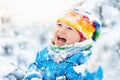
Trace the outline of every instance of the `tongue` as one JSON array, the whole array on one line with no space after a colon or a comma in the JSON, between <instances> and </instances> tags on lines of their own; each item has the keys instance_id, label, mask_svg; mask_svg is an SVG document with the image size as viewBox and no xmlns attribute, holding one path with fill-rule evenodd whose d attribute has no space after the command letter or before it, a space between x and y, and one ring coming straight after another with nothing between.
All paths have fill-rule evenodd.
<instances>
[{"instance_id":1,"label":"tongue","mask_svg":"<svg viewBox=\"0 0 120 80\"><path fill-rule=\"evenodd\" d=\"M62 42L66 42L66 39L62 38L59 37L58 40L60 40Z\"/></svg>"}]
</instances>

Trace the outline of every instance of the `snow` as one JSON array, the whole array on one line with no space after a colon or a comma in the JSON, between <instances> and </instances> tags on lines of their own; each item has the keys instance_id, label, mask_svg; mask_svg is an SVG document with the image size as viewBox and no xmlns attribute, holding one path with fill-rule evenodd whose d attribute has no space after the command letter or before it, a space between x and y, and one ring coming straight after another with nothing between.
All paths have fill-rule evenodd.
<instances>
[{"instance_id":1,"label":"snow","mask_svg":"<svg viewBox=\"0 0 120 80\"><path fill-rule=\"evenodd\" d=\"M120 75L120 71L119 73L120 67L120 62L119 64L120 56L120 34L119 36L120 32L120 30L119 32L120 27L116 27L118 28L112 29L110 32L112 33L107 33L109 34L103 36L98 42L95 46L96 48L94 49L94 53L99 55L99 61L98 61L102 66L104 70L105 74L104 72L104 80L111 80L116 79L114 80L119 80L120 78L118 75ZM95 55L94 56L95 58Z\"/></svg>"},{"instance_id":2,"label":"snow","mask_svg":"<svg viewBox=\"0 0 120 80\"><path fill-rule=\"evenodd\" d=\"M113 0L115 1L109 0L89 0L91 1L83 0L68 0L70 1L64 0L0 0L0 80L18 80L18 79L22 80L25 72L30 62L34 61L36 52L38 51L47 44L51 42L52 34L54 29L55 23L56 18L65 10L76 4L81 3L82 7L91 10L98 15L96 16L101 20L103 28L102 27L101 37L95 45L95 46L93 53L95 54L91 55L95 58L90 59L89 63L95 63L92 65L87 67L92 71L95 66L99 64L103 67L104 71L104 80L120 80L120 62L119 64L120 58L120 29L120 25L119 20L120 10L119 6L120 2L119 0Z\"/></svg>"}]
</instances>

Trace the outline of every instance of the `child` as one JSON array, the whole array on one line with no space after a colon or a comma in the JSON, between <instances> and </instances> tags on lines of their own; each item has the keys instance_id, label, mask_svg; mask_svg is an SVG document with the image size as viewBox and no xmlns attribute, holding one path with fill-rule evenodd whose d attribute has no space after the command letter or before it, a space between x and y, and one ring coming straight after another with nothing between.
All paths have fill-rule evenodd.
<instances>
[{"instance_id":1,"label":"child","mask_svg":"<svg viewBox=\"0 0 120 80\"><path fill-rule=\"evenodd\" d=\"M35 62L31 63L25 76L24 80L34 80L32 79L39 80L102 80L103 76L103 72L101 67L99 66L94 72L90 72L86 67L82 72L78 67L78 70L75 69L75 67L80 66L87 63L88 60L92 53L91 49L93 44L99 36L100 34L100 27L101 27L99 23L92 15L92 14L83 10L73 9L71 9L67 11L66 12L62 17L58 18L56 25L56 30L55 28L53 39L52 44L51 44L43 49L43 50L37 53Z\"/></svg>"}]
</instances>

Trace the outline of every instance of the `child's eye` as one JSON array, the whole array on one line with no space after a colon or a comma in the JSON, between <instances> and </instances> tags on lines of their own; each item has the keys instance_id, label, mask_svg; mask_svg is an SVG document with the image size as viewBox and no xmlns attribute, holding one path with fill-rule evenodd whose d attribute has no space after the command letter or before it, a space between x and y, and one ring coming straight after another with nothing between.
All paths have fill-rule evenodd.
<instances>
[{"instance_id":1,"label":"child's eye","mask_svg":"<svg viewBox=\"0 0 120 80\"><path fill-rule=\"evenodd\" d=\"M72 30L73 30L73 29L69 27L66 29Z\"/></svg>"},{"instance_id":2,"label":"child's eye","mask_svg":"<svg viewBox=\"0 0 120 80\"><path fill-rule=\"evenodd\" d=\"M56 25L61 26L63 25L59 23Z\"/></svg>"}]
</instances>

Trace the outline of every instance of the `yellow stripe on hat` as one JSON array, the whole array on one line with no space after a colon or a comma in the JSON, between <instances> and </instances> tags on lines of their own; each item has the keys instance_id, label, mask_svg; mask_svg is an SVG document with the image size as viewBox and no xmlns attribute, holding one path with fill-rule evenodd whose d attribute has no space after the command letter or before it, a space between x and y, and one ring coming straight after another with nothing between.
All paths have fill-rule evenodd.
<instances>
[{"instance_id":1,"label":"yellow stripe on hat","mask_svg":"<svg viewBox=\"0 0 120 80\"><path fill-rule=\"evenodd\" d=\"M80 27L82 28L82 32L88 37L86 38L91 38L95 30L94 26L93 26L83 18L81 18L78 23L79 23Z\"/></svg>"},{"instance_id":2,"label":"yellow stripe on hat","mask_svg":"<svg viewBox=\"0 0 120 80\"><path fill-rule=\"evenodd\" d=\"M79 29L78 25L80 25L78 23L74 23L64 18L59 18L57 22L63 22L71 26L77 30L79 31Z\"/></svg>"}]
</instances>

